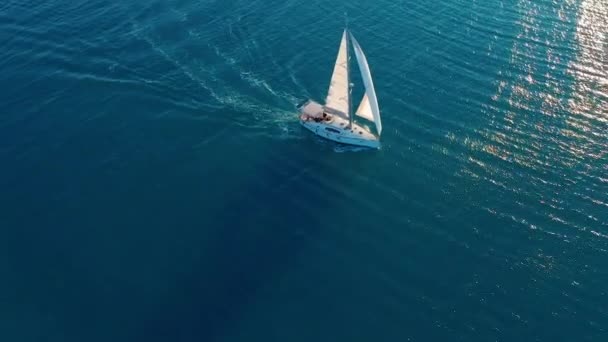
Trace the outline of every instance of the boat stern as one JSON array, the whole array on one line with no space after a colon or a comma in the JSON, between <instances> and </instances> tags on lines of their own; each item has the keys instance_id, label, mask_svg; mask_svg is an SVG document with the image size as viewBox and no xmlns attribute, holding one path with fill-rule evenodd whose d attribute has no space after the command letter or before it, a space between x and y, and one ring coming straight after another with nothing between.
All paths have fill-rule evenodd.
<instances>
[{"instance_id":1,"label":"boat stern","mask_svg":"<svg viewBox=\"0 0 608 342\"><path fill-rule=\"evenodd\" d=\"M324 107L320 104L310 99L297 106L300 112L300 120L308 120L316 118L321 118L324 110Z\"/></svg>"}]
</instances>

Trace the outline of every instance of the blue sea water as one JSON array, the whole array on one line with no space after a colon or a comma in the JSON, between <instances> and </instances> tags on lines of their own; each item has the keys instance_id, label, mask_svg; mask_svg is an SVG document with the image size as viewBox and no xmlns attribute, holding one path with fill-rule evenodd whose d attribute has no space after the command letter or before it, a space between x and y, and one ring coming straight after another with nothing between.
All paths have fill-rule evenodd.
<instances>
[{"instance_id":1,"label":"blue sea water","mask_svg":"<svg viewBox=\"0 0 608 342\"><path fill-rule=\"evenodd\" d=\"M3 0L0 9L0 341L608 341L608 2L601 0L438 0L275 1L271 0L126 0ZM384 129L380 151L355 151L315 137L299 127L295 105L306 98L324 100L344 23L344 12L348 12L351 28L367 55L378 95Z\"/></svg>"}]
</instances>

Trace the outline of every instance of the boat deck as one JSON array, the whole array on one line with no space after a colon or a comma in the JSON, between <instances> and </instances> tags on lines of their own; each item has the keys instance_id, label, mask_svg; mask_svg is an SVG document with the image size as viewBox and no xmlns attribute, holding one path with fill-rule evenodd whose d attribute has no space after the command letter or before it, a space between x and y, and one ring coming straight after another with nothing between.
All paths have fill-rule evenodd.
<instances>
[{"instance_id":1,"label":"boat deck","mask_svg":"<svg viewBox=\"0 0 608 342\"><path fill-rule=\"evenodd\" d=\"M349 121L347 117L340 113L331 113L324 117L321 109L320 113L316 103L305 106L301 111L300 120L302 125L314 133L325 138L341 143L361 146L365 146L379 148L379 138L371 132L367 126L357 122L353 122L352 127L349 127ZM316 109L313 111L309 110L312 108Z\"/></svg>"},{"instance_id":2,"label":"boat deck","mask_svg":"<svg viewBox=\"0 0 608 342\"><path fill-rule=\"evenodd\" d=\"M363 139L370 140L377 140L377 137L370 131L368 127L357 122L353 122L352 126L353 127L349 128L349 120L341 116L337 115L330 115L329 120L322 120L318 122L314 120L314 118L301 115L301 120L312 125L313 124L327 128L332 128L336 130L340 131L344 133L350 133Z\"/></svg>"}]
</instances>

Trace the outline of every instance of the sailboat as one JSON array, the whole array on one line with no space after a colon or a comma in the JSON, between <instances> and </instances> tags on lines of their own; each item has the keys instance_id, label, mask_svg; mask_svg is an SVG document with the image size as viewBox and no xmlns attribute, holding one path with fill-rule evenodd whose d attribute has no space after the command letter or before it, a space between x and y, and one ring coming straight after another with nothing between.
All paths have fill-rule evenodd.
<instances>
[{"instance_id":1,"label":"sailboat","mask_svg":"<svg viewBox=\"0 0 608 342\"><path fill-rule=\"evenodd\" d=\"M382 127L376 94L367 60L359 44L347 27L344 30L324 106L310 99L298 106L300 113L300 122L303 126L317 135L333 141L345 144L375 148L380 148L380 138ZM353 85L350 75L350 58L349 47L352 45L365 89L364 95L356 111L352 114L352 93ZM360 119L364 119L372 124L375 129L375 133Z\"/></svg>"}]
</instances>

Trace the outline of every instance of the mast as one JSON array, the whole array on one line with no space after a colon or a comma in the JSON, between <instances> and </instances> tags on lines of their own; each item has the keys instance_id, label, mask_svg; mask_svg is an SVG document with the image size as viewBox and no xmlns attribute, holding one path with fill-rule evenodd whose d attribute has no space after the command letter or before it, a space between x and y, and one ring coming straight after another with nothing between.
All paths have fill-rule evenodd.
<instances>
[{"instance_id":1,"label":"mast","mask_svg":"<svg viewBox=\"0 0 608 342\"><path fill-rule=\"evenodd\" d=\"M350 33L348 27L348 17L345 11L345 20L346 42L346 67L347 75L350 76L350 56L349 49ZM347 114L349 119L349 123L348 128L352 130L353 121L354 119L351 108L352 108L352 89L353 85L350 81L350 77L348 77L348 112Z\"/></svg>"}]
</instances>

